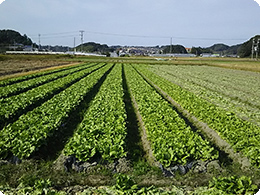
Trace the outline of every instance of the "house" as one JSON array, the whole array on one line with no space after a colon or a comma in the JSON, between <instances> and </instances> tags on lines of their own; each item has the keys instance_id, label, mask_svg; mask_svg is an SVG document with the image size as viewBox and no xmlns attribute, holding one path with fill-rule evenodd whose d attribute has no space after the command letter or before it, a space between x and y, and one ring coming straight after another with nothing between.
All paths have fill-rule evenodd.
<instances>
[{"instance_id":1,"label":"house","mask_svg":"<svg viewBox=\"0 0 260 195\"><path fill-rule=\"evenodd\" d=\"M23 51L33 51L33 47L30 45L26 45L23 47Z\"/></svg>"},{"instance_id":2,"label":"house","mask_svg":"<svg viewBox=\"0 0 260 195\"><path fill-rule=\"evenodd\" d=\"M210 53L203 53L199 55L202 57L212 57L212 54Z\"/></svg>"},{"instance_id":3,"label":"house","mask_svg":"<svg viewBox=\"0 0 260 195\"><path fill-rule=\"evenodd\" d=\"M193 48L185 48L187 52L187 53L191 53L191 49Z\"/></svg>"}]
</instances>

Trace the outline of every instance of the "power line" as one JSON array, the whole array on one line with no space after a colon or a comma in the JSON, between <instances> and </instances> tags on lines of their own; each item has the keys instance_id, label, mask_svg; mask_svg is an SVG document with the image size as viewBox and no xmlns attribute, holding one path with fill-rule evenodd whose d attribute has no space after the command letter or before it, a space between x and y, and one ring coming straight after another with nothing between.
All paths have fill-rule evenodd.
<instances>
[{"instance_id":1,"label":"power line","mask_svg":"<svg viewBox=\"0 0 260 195\"><path fill-rule=\"evenodd\" d=\"M48 33L41 33L41 35L48 36L57 35L68 34L72 34L73 33L74 34L78 32L79 31L71 31L69 32L62 32ZM34 37L38 35L39 34L30 34L27 36Z\"/></svg>"},{"instance_id":2,"label":"power line","mask_svg":"<svg viewBox=\"0 0 260 195\"><path fill-rule=\"evenodd\" d=\"M103 32L91 31L84 31L87 33L96 34L107 35L112 36L116 36L131 37L146 38L166 38L164 39L168 38L167 39L171 37L167 36L157 36L141 35L126 34L110 33Z\"/></svg>"},{"instance_id":3,"label":"power line","mask_svg":"<svg viewBox=\"0 0 260 195\"><path fill-rule=\"evenodd\" d=\"M75 37L76 35L76 33L80 32L81 44L83 44L83 33L85 32L91 34L96 34L110 36L124 37L133 38L148 38L153 39L157 38L162 39L189 40L194 40L213 41L238 41L245 40L247 39L233 38L217 38L197 37L193 37L171 36L147 35L127 34L113 33L105 32L80 30L80 31L59 32L55 33L41 33L41 39L61 38L71 37ZM37 35L28 35L28 36L37 38L36 37L38 36L39 38L39 34Z\"/></svg>"},{"instance_id":4,"label":"power line","mask_svg":"<svg viewBox=\"0 0 260 195\"><path fill-rule=\"evenodd\" d=\"M51 33L41 33L41 38L44 39L59 38L72 37L76 35L77 32L78 34L78 31L72 31L70 32ZM32 35L27 35L32 38L37 38L39 34L35 35L36 34L30 34Z\"/></svg>"},{"instance_id":5,"label":"power line","mask_svg":"<svg viewBox=\"0 0 260 195\"><path fill-rule=\"evenodd\" d=\"M197 40L214 40L218 41L223 40L246 40L243 38L216 38L198 37L191 37L173 36L165 36L149 35L145 35L129 34L111 33L105 32L93 31L89 31L81 30L81 31L92 34L96 34L112 36L132 37L143 38L160 38L167 39L171 38L176 39ZM41 33L42 37L46 38L50 38L55 36L62 37L66 37L75 36L75 34L79 31L69 31L71 32L67 32L49 33ZM34 37L38 35L36 35L29 35L27 36ZM66 34L71 34L69 35L65 35ZM60 36L60 35L64 35L64 36Z\"/></svg>"},{"instance_id":6,"label":"power line","mask_svg":"<svg viewBox=\"0 0 260 195\"><path fill-rule=\"evenodd\" d=\"M52 33L47 33L41 34L45 36L48 35L46 36L51 35L55 35L68 34L72 34L73 33L74 34L78 32L79 31L72 31L68 32L64 32Z\"/></svg>"},{"instance_id":7,"label":"power line","mask_svg":"<svg viewBox=\"0 0 260 195\"><path fill-rule=\"evenodd\" d=\"M147 38L160 38L167 39L171 38L175 39L179 39L196 40L214 40L218 41L223 40L246 40L244 39L235 39L225 38L227 39L221 38L213 38L197 37L186 37L170 36L160 36L140 35L126 34L110 33L103 32L91 31L85 31L86 33L97 34L113 36L117 36L130 37Z\"/></svg>"},{"instance_id":8,"label":"power line","mask_svg":"<svg viewBox=\"0 0 260 195\"><path fill-rule=\"evenodd\" d=\"M74 35L70 35L58 36L46 36L48 37L44 36L44 38L42 35L42 39L55 39L53 38L57 39L62 38L75 37L75 33Z\"/></svg>"}]
</instances>

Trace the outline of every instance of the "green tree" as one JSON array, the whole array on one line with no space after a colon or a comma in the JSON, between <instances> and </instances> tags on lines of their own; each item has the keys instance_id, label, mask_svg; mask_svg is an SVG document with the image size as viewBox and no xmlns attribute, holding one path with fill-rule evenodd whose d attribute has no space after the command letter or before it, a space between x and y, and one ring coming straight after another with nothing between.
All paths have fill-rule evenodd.
<instances>
[{"instance_id":1,"label":"green tree","mask_svg":"<svg viewBox=\"0 0 260 195\"><path fill-rule=\"evenodd\" d=\"M180 45L171 45L173 46L168 45L166 46L162 46L163 52L164 54L169 53L181 53L186 54L187 52L184 46Z\"/></svg>"},{"instance_id":2,"label":"green tree","mask_svg":"<svg viewBox=\"0 0 260 195\"><path fill-rule=\"evenodd\" d=\"M19 32L12 30L0 30L0 44L2 45L17 44L30 45L32 44L32 40L26 35L24 35L22 36Z\"/></svg>"},{"instance_id":3,"label":"green tree","mask_svg":"<svg viewBox=\"0 0 260 195\"><path fill-rule=\"evenodd\" d=\"M192 47L191 52L191 53L197 55L198 56L202 54L203 53L212 53L212 51L208 48L194 47Z\"/></svg>"}]
</instances>

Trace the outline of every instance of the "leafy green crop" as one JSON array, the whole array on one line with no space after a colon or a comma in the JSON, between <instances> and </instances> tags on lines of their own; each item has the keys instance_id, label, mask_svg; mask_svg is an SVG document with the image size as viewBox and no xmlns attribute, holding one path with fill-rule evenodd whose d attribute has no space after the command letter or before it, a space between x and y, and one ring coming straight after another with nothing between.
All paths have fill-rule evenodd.
<instances>
[{"instance_id":1,"label":"leafy green crop","mask_svg":"<svg viewBox=\"0 0 260 195\"><path fill-rule=\"evenodd\" d=\"M91 89L98 81L102 76L112 65L108 65L85 77L78 82L72 85L66 89L38 107L24 115L20 116L18 120L13 123L6 126L0 133L0 156L4 159L9 151L19 158L23 159L28 157L34 152L43 144L44 144L47 138L52 136L65 121L68 117L69 113L77 107L83 99L83 98Z\"/></svg>"},{"instance_id":2,"label":"leafy green crop","mask_svg":"<svg viewBox=\"0 0 260 195\"><path fill-rule=\"evenodd\" d=\"M38 77L26 80L22 82L15 83L11 85L3 86L2 88L0 85L0 99L3 98L9 97L13 95L17 95L18 94L36 87L41 85L55 80L59 78L64 77L68 75L90 67L92 67L88 64L84 65L80 65L73 67L69 67L69 68L54 72L54 73L41 76L42 77Z\"/></svg>"},{"instance_id":3,"label":"leafy green crop","mask_svg":"<svg viewBox=\"0 0 260 195\"><path fill-rule=\"evenodd\" d=\"M256 185L254 185L249 177L243 176L239 178L235 176L231 176L229 177L223 177L213 178L213 181L210 182L209 185L210 188L214 188L218 190L220 190L228 194L250 194L252 195L256 193L258 189Z\"/></svg>"},{"instance_id":4,"label":"leafy green crop","mask_svg":"<svg viewBox=\"0 0 260 195\"><path fill-rule=\"evenodd\" d=\"M256 124L260 125L260 91L259 93L260 80L259 73L255 73L248 71L225 69L219 67L205 66L181 65L154 65L146 67L150 71L180 86L184 89L189 91L202 98L228 111L236 113L236 115L244 120L247 120Z\"/></svg>"},{"instance_id":5,"label":"leafy green crop","mask_svg":"<svg viewBox=\"0 0 260 195\"><path fill-rule=\"evenodd\" d=\"M220 136L232 145L235 151L239 152L242 151L250 159L252 164L257 165L255 166L260 167L260 141L256 141L260 139L260 127L256 126L249 122L243 120L239 118L235 115L222 109L215 105L201 98L173 83L149 71L143 66L135 66L140 71L154 83L158 86L170 96L185 109L195 116L200 120L207 123L210 127L218 132Z\"/></svg>"},{"instance_id":6,"label":"leafy green crop","mask_svg":"<svg viewBox=\"0 0 260 195\"><path fill-rule=\"evenodd\" d=\"M125 106L123 100L123 96L122 77L121 75L122 69L121 65L117 64L112 70L105 80L96 96L92 102L85 116L78 129L65 147L64 151L65 155L75 155L79 160L84 161L88 160L97 154L101 154L102 158L105 160L111 161L126 156L125 144L126 134L127 133L125 125L126 115Z\"/></svg>"},{"instance_id":7,"label":"leafy green crop","mask_svg":"<svg viewBox=\"0 0 260 195\"><path fill-rule=\"evenodd\" d=\"M206 160L209 159L214 159L218 158L218 153L210 144L207 140L203 140L202 137L192 131L192 130L171 106L171 105L158 94L155 89L150 86L130 65L125 65L127 82L136 101L138 105L138 110L142 117L148 136L155 158L166 167L175 164L185 164L190 161L198 159Z\"/></svg>"},{"instance_id":8,"label":"leafy green crop","mask_svg":"<svg viewBox=\"0 0 260 195\"><path fill-rule=\"evenodd\" d=\"M3 124L15 116L18 116L24 113L25 113L33 107L37 106L37 105L42 103L50 98L55 94L65 89L69 86L83 78L94 70L102 66L104 64L101 64L95 67L85 68L81 70L78 72L72 73L64 77L51 82L32 89L24 93L6 98L0 99L0 123Z\"/></svg>"}]
</instances>

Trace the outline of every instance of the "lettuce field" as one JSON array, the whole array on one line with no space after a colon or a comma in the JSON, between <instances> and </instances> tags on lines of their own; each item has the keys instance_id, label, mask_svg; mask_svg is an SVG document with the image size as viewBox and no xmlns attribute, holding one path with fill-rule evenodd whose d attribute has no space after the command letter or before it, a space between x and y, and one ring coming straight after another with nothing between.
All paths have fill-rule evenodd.
<instances>
[{"instance_id":1,"label":"lettuce field","mask_svg":"<svg viewBox=\"0 0 260 195\"><path fill-rule=\"evenodd\" d=\"M31 193L37 185L41 190L48 189L50 193L73 194L73 186L86 186L75 191L87 194L89 190L97 194L121 193L136 194L158 193L163 194L205 194L209 193L222 194L254 194L260 187L260 73L247 70L240 70L218 66L177 63L171 62L158 62L150 60L116 60L89 60L79 64L0 81L0 187L0 191L10 192L12 188L21 193Z\"/></svg>"}]
</instances>

